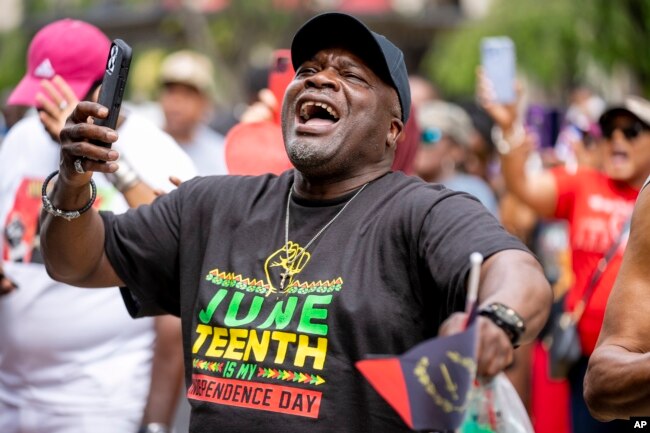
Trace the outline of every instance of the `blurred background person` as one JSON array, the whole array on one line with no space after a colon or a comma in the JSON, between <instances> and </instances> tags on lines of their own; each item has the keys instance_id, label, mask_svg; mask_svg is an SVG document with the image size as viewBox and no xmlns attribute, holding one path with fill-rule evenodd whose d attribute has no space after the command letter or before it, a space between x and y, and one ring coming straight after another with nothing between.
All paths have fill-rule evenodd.
<instances>
[{"instance_id":1,"label":"blurred background person","mask_svg":"<svg viewBox=\"0 0 650 433\"><path fill-rule=\"evenodd\" d=\"M411 95L411 102L413 107L417 109L421 107L424 103L440 99L439 91L438 90L431 80L420 74L410 74L408 78Z\"/></svg>"},{"instance_id":2,"label":"blurred background person","mask_svg":"<svg viewBox=\"0 0 650 433\"><path fill-rule=\"evenodd\" d=\"M166 57L161 66L160 75L161 86L159 99L164 118L163 129L172 136L193 161L200 175L219 175L228 174L225 160L224 137L209 127L208 122L215 112L214 100L215 90L213 65L209 58L199 53L188 50L181 50L173 53Z\"/></svg>"},{"instance_id":3,"label":"blurred background person","mask_svg":"<svg viewBox=\"0 0 650 433\"><path fill-rule=\"evenodd\" d=\"M578 86L571 93L569 99L569 105L564 116L563 126L559 133L555 148L556 157L566 166L567 170L575 172L579 166L586 166L602 170L603 160L603 147L598 145L602 137L598 120L606 108L606 102L586 86Z\"/></svg>"},{"instance_id":4,"label":"blurred background person","mask_svg":"<svg viewBox=\"0 0 650 433\"><path fill-rule=\"evenodd\" d=\"M111 432L136 432L141 425L163 427L170 424L182 379L182 360L179 319L169 315L135 322L128 314L117 289L86 293L75 287L53 281L46 272L40 253L39 235L40 191L45 174L59 167L58 137L65 120L80 99L96 99L106 64L110 41L98 28L81 21L63 18L44 27L34 37L29 47L27 73L9 97L8 104L36 107L39 115L27 115L12 127L0 149L0 219L3 289L0 298L0 431L8 433L92 431ZM113 174L96 176L98 207L120 212L153 200L153 187L169 190L168 176L173 173L185 180L196 175L192 163L173 140L161 130L131 113L118 121L119 140L114 145L123 155L120 171Z\"/></svg>"},{"instance_id":5,"label":"blurred background person","mask_svg":"<svg viewBox=\"0 0 650 433\"><path fill-rule=\"evenodd\" d=\"M467 173L465 169L471 138L474 131L473 125L469 116L460 106L442 101L430 101L423 104L417 111L417 122L421 131L419 148L414 160L414 173L425 181L441 183L451 189L466 192L475 196L494 215L498 217L498 204L495 194L485 180L475 175Z\"/></svg>"}]
</instances>

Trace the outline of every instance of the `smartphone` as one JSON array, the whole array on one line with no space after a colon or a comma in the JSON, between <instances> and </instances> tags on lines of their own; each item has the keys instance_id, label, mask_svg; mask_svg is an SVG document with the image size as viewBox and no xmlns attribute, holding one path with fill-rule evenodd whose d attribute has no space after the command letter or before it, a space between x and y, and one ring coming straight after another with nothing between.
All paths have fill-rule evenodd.
<instances>
[{"instance_id":1,"label":"smartphone","mask_svg":"<svg viewBox=\"0 0 650 433\"><path fill-rule=\"evenodd\" d=\"M274 51L273 56L272 64L269 70L268 81L268 87L273 93L278 103L278 109L274 114L274 120L280 125L280 117L282 104L287 86L292 81L295 74L291 61L291 54L289 49L279 49Z\"/></svg>"},{"instance_id":2,"label":"smartphone","mask_svg":"<svg viewBox=\"0 0 650 433\"><path fill-rule=\"evenodd\" d=\"M555 146L561 128L562 118L562 113L557 109L536 104L532 104L527 107L525 118L525 123L527 130L535 134L537 141L537 146L545 148L551 148Z\"/></svg>"},{"instance_id":3,"label":"smartphone","mask_svg":"<svg viewBox=\"0 0 650 433\"><path fill-rule=\"evenodd\" d=\"M95 124L115 129L116 127L130 66L132 54L132 49L127 43L120 39L114 39L111 45L102 82L98 99L98 103L108 108L109 112L107 118L103 119L95 118ZM110 144L95 139L92 143L106 147L110 147Z\"/></svg>"},{"instance_id":4,"label":"smartphone","mask_svg":"<svg viewBox=\"0 0 650 433\"><path fill-rule=\"evenodd\" d=\"M515 89L516 67L516 60L515 47L513 42L509 37L503 36L497 36L495 37L486 37L481 40L480 48L481 54L481 63L483 71L494 87L495 93L495 102L504 103L511 103L515 101L516 97Z\"/></svg>"}]
</instances>

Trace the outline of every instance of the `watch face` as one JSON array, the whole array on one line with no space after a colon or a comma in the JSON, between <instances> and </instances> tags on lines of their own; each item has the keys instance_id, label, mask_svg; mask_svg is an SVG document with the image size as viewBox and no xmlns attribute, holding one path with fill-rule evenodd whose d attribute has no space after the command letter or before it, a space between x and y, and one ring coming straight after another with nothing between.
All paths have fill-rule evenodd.
<instances>
[{"instance_id":1,"label":"watch face","mask_svg":"<svg viewBox=\"0 0 650 433\"><path fill-rule=\"evenodd\" d=\"M509 336L512 343L516 345L520 337L525 331L525 326L522 318L512 309L500 303L493 303L488 306L479 313L489 318L498 326L503 329L505 333Z\"/></svg>"},{"instance_id":2,"label":"watch face","mask_svg":"<svg viewBox=\"0 0 650 433\"><path fill-rule=\"evenodd\" d=\"M503 320L512 325L518 328L523 328L523 320L511 309L503 305L499 304L496 312Z\"/></svg>"}]
</instances>

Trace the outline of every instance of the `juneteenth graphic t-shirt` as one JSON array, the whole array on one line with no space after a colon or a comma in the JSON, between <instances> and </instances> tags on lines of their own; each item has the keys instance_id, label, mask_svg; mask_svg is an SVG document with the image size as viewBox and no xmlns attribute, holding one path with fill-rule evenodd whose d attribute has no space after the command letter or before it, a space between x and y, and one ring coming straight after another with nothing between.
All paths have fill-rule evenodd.
<instances>
[{"instance_id":1,"label":"juneteenth graphic t-shirt","mask_svg":"<svg viewBox=\"0 0 650 433\"><path fill-rule=\"evenodd\" d=\"M128 288L123 290L124 299L133 315L149 315L165 311L182 315L188 397L192 406L191 432L389 432L410 430L355 369L354 363L368 354L400 354L422 341L435 336L440 323L454 311L463 310L470 253L477 251L487 257L503 249L526 249L518 240L506 233L491 214L474 198L394 172L371 182L307 249L303 249L319 230L337 214L354 193L330 201L313 201L291 195L288 244L285 244L285 208L293 177L292 169L278 177L270 175L255 177L228 176L199 178L182 184L178 190L157 199L152 206L144 206L120 216L102 213L106 226L106 251L113 266Z\"/></svg>"}]
</instances>

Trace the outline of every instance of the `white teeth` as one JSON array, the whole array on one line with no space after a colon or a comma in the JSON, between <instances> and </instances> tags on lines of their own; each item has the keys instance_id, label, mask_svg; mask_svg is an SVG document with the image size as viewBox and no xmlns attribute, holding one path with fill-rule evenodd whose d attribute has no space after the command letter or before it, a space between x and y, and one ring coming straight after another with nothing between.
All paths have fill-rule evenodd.
<instances>
[{"instance_id":1,"label":"white teeth","mask_svg":"<svg viewBox=\"0 0 650 433\"><path fill-rule=\"evenodd\" d=\"M338 120L339 116L333 108L327 104L323 102L319 102L307 101L302 104L300 111L300 117L308 121L310 117L307 112L307 107L314 105L320 107L324 109L333 117Z\"/></svg>"},{"instance_id":2,"label":"white teeth","mask_svg":"<svg viewBox=\"0 0 650 433\"><path fill-rule=\"evenodd\" d=\"M335 112L331 107L327 106L325 107L329 114L338 119L338 117Z\"/></svg>"}]
</instances>

